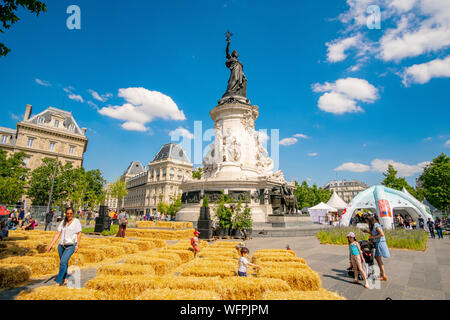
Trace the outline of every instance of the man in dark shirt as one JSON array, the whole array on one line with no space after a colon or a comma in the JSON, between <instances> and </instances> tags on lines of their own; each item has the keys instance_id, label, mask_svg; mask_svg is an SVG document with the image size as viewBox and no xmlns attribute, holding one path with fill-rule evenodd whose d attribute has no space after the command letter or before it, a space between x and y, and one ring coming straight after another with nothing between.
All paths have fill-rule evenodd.
<instances>
[{"instance_id":1,"label":"man in dark shirt","mask_svg":"<svg viewBox=\"0 0 450 320\"><path fill-rule=\"evenodd\" d=\"M51 230L51 228L54 214L54 210L53 208L46 214L45 219L45 231L47 231L47 227L50 232Z\"/></svg>"},{"instance_id":2,"label":"man in dark shirt","mask_svg":"<svg viewBox=\"0 0 450 320\"><path fill-rule=\"evenodd\" d=\"M420 214L418 220L419 224L419 228L421 229L424 229L424 220Z\"/></svg>"},{"instance_id":3,"label":"man in dark shirt","mask_svg":"<svg viewBox=\"0 0 450 320\"><path fill-rule=\"evenodd\" d=\"M432 219L430 218L428 218L427 224L430 234L432 238L435 238L434 229L434 222L430 220Z\"/></svg>"}]
</instances>

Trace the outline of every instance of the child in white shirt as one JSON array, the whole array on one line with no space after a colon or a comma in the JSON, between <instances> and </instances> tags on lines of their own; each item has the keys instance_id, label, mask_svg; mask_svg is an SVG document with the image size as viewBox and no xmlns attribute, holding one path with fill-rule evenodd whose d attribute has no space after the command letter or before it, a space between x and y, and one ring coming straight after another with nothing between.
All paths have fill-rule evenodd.
<instances>
[{"instance_id":1,"label":"child in white shirt","mask_svg":"<svg viewBox=\"0 0 450 320\"><path fill-rule=\"evenodd\" d=\"M239 263L238 276L242 277L246 277L247 276L247 272L248 266L250 266L256 268L260 268L260 266L253 264L248 261L248 258L249 250L245 247L241 249L241 256L239 260Z\"/></svg>"}]
</instances>

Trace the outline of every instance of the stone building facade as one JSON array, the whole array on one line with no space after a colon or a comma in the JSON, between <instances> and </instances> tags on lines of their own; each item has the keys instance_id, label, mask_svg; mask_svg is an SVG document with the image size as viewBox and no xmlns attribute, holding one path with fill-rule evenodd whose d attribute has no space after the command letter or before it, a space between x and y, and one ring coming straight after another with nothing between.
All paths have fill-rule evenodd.
<instances>
[{"instance_id":1,"label":"stone building facade","mask_svg":"<svg viewBox=\"0 0 450 320\"><path fill-rule=\"evenodd\" d=\"M322 188L326 190L336 191L339 197L347 203L348 203L360 192L365 190L370 187L363 182L356 180L350 180L348 181L344 179L340 181L333 180L328 183Z\"/></svg>"},{"instance_id":2,"label":"stone building facade","mask_svg":"<svg viewBox=\"0 0 450 320\"><path fill-rule=\"evenodd\" d=\"M131 214L144 214L148 212L156 212L158 203L162 201L166 203L171 204L181 193L179 187L185 178L191 176L193 166L187 157L183 149L179 145L170 143L163 146L153 160L149 163L147 168L137 161L132 162L122 176L121 180L126 181L128 193L126 197L120 201L121 206Z\"/></svg>"},{"instance_id":3,"label":"stone building facade","mask_svg":"<svg viewBox=\"0 0 450 320\"><path fill-rule=\"evenodd\" d=\"M32 117L32 105L27 105L25 111L24 119L17 123L16 129L4 128L0 127L0 147L9 154L22 151L26 153L25 163L29 169L33 170L40 166L44 158L58 158L62 165L70 163L75 167L79 167L83 165L84 154L86 151L88 141L85 128L79 128L71 112L66 111L51 107Z\"/></svg>"}]
</instances>

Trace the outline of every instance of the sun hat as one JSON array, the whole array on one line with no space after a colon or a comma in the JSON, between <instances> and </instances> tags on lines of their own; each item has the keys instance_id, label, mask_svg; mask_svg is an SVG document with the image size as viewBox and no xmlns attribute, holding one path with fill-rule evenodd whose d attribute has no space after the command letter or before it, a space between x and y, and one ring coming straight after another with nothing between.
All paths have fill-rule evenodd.
<instances>
[{"instance_id":1,"label":"sun hat","mask_svg":"<svg viewBox=\"0 0 450 320\"><path fill-rule=\"evenodd\" d=\"M353 232L349 232L346 237L348 238L349 237L355 238L356 237L354 233Z\"/></svg>"},{"instance_id":2,"label":"sun hat","mask_svg":"<svg viewBox=\"0 0 450 320\"><path fill-rule=\"evenodd\" d=\"M196 230L195 229L194 234L201 234Z\"/></svg>"}]
</instances>

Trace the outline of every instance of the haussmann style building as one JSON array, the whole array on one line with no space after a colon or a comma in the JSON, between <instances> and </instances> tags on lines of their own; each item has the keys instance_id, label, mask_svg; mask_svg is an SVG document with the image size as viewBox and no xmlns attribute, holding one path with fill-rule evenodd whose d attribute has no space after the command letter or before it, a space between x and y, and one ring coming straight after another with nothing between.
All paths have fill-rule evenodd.
<instances>
[{"instance_id":1,"label":"haussmann style building","mask_svg":"<svg viewBox=\"0 0 450 320\"><path fill-rule=\"evenodd\" d=\"M369 188L365 183L357 180L350 180L348 181L344 179L341 181L333 180L327 183L322 189L328 190L335 191L341 199L348 203L359 193Z\"/></svg>"},{"instance_id":2,"label":"haussmann style building","mask_svg":"<svg viewBox=\"0 0 450 320\"><path fill-rule=\"evenodd\" d=\"M87 130L78 126L71 112L66 111L51 107L36 115L32 116L32 105L26 105L25 114L23 120L17 123L16 129L13 129L0 127L0 148L6 151L8 155L22 151L28 155L24 160L25 164L29 169L33 170L40 166L44 158L57 158L64 165L69 162L75 167L79 167L83 165L84 154L86 151L88 140L85 134Z\"/></svg>"},{"instance_id":3,"label":"haussmann style building","mask_svg":"<svg viewBox=\"0 0 450 320\"><path fill-rule=\"evenodd\" d=\"M127 196L119 200L119 206L131 214L141 215L151 212L155 213L159 202L164 202L170 204L182 193L179 187L185 178L192 175L193 164L188 159L183 149L178 145L174 143L168 143L163 146L153 160L149 163L147 168L142 165L140 161L132 161L121 177L121 180L126 182L128 192Z\"/></svg>"}]
</instances>

